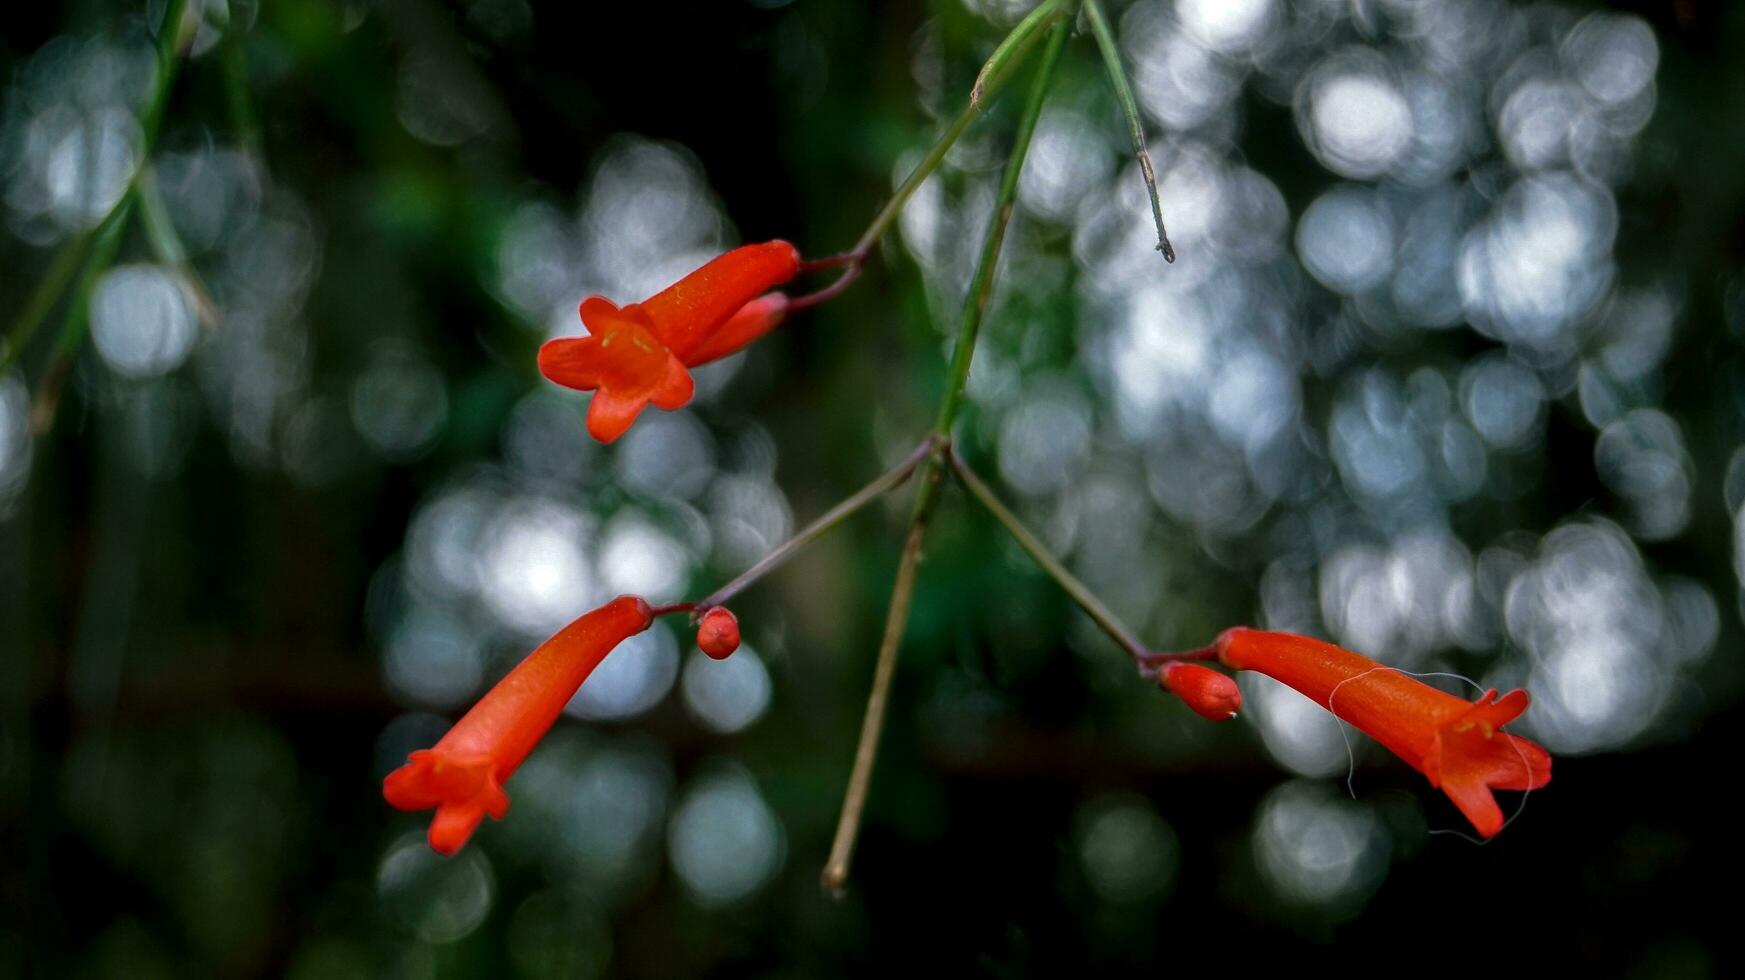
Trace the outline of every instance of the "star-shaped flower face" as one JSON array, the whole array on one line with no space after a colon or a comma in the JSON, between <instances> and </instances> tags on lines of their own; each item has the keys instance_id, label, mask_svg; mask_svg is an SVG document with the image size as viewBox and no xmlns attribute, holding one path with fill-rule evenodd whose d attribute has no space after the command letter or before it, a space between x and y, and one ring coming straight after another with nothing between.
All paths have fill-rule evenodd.
<instances>
[{"instance_id":1,"label":"star-shaped flower face","mask_svg":"<svg viewBox=\"0 0 1745 980\"><path fill-rule=\"evenodd\" d=\"M596 392L588 412L588 431L600 442L611 442L623 434L648 403L669 411L684 406L694 394L694 383L686 369L731 354L779 324L787 311L787 297L767 290L792 278L799 270L799 254L786 242L774 241L737 248L715 259L644 302L620 308L602 296L590 296L581 303L580 313L589 337L552 339L539 350L539 368L548 379L567 387Z\"/></svg>"},{"instance_id":2,"label":"star-shaped flower face","mask_svg":"<svg viewBox=\"0 0 1745 980\"><path fill-rule=\"evenodd\" d=\"M694 393L694 382L680 359L657 337L651 319L636 304L620 309L603 297L592 296L581 303L580 314L590 336L555 340L543 345L538 356L541 374L569 387L596 392L587 412L588 433L601 442L611 442L627 431L643 408L650 403L669 411L686 405Z\"/></svg>"},{"instance_id":3,"label":"star-shaped flower face","mask_svg":"<svg viewBox=\"0 0 1745 980\"><path fill-rule=\"evenodd\" d=\"M498 783L496 760L487 755L460 757L442 750L429 749L410 752L407 763L389 775L384 782L384 798L394 807L405 810L436 809L427 837L433 849L445 855L453 855L464 845L486 814L500 820L506 815L509 799Z\"/></svg>"}]
</instances>

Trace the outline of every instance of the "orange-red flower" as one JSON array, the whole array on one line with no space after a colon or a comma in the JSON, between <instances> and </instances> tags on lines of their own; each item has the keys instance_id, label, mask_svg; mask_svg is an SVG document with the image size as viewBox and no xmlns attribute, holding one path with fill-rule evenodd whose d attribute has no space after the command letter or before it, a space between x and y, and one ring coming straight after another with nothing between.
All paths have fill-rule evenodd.
<instances>
[{"instance_id":1,"label":"orange-red flower","mask_svg":"<svg viewBox=\"0 0 1745 980\"><path fill-rule=\"evenodd\" d=\"M646 629L652 620L652 609L639 597L622 596L570 623L527 656L466 713L433 748L411 752L408 763L387 776L382 789L387 802L402 810L436 809L427 837L433 850L451 856L465 844L486 813L499 820L506 814L510 799L501 788L553 723L590 673L618 643Z\"/></svg>"},{"instance_id":2,"label":"orange-red flower","mask_svg":"<svg viewBox=\"0 0 1745 980\"><path fill-rule=\"evenodd\" d=\"M793 278L801 268L798 252L784 240L739 247L721 255L644 302L618 307L602 296L590 296L580 304L580 316L590 336L550 340L539 351L539 369L549 380L567 387L596 391L587 414L588 432L600 442L611 442L624 433L648 403L670 411L689 403L695 388L688 368L734 353L780 323L788 310L787 296L763 293Z\"/></svg>"},{"instance_id":3,"label":"orange-red flower","mask_svg":"<svg viewBox=\"0 0 1745 980\"><path fill-rule=\"evenodd\" d=\"M1474 702L1442 692L1406 674L1331 644L1292 634L1260 631L1239 627L1225 631L1211 647L1220 661L1231 668L1258 671L1292 687L1375 739L1426 776L1432 785L1442 789L1484 838L1499 832L1505 820L1491 790L1534 790L1547 784L1551 775L1551 757L1540 745L1498 730L1526 710L1530 696L1519 688L1500 697L1493 688Z\"/></svg>"}]
</instances>

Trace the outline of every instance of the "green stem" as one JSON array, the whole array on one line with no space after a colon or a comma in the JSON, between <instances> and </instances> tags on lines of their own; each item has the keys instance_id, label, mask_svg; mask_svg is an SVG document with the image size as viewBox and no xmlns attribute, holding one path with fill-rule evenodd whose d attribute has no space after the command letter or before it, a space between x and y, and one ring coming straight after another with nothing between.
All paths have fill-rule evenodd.
<instances>
[{"instance_id":1,"label":"green stem","mask_svg":"<svg viewBox=\"0 0 1745 980\"><path fill-rule=\"evenodd\" d=\"M141 225L147 241L158 260L168 266L179 268L187 263L187 252L175 230L174 225L153 175L148 172L142 172L136 183L141 216Z\"/></svg>"},{"instance_id":2,"label":"green stem","mask_svg":"<svg viewBox=\"0 0 1745 980\"><path fill-rule=\"evenodd\" d=\"M96 227L75 233L54 260L15 322L7 347L0 351L0 373L16 360L82 265L95 242L99 253L91 258L80 281L84 283L92 279L91 266L107 266L108 260L102 256L104 241L116 242L132 207L140 178L145 171L166 111L168 97L179 63L177 56L180 27L188 0L169 0L156 50L157 70L155 89L141 118L140 162L129 185ZM64 322L60 349L69 347L68 329L82 336L83 324L70 316ZM109 258L113 258L114 246L107 248ZM77 336L72 337L71 346L76 346ZM97 268L96 275L100 275L104 268Z\"/></svg>"},{"instance_id":3,"label":"green stem","mask_svg":"<svg viewBox=\"0 0 1745 980\"><path fill-rule=\"evenodd\" d=\"M930 442L933 448L916 499L893 587L853 766L830 854L821 876L824 889L838 895L845 886L870 785L924 540L937 500L951 430L962 401L973 352L992 289L1005 236L1014 206L1019 176L1066 37L1065 23L1055 20L1044 50L1002 179L999 194L964 311L947 384Z\"/></svg>"},{"instance_id":4,"label":"green stem","mask_svg":"<svg viewBox=\"0 0 1745 980\"><path fill-rule=\"evenodd\" d=\"M1098 0L1084 0L1085 12L1099 47L1114 89L1127 123L1129 134L1148 193L1159 240L1157 247L1167 262L1175 262L1176 254L1168 238L1156 185L1155 173L1146 144L1146 140L1136 101L1111 28Z\"/></svg>"},{"instance_id":5,"label":"green stem","mask_svg":"<svg viewBox=\"0 0 1745 980\"><path fill-rule=\"evenodd\" d=\"M980 115L1041 37L1043 28L1058 22L1065 12L1066 0L1046 0L1025 17L1001 42L979 73L968 104L953 121L870 224L849 254L857 263L868 254L918 188L937 168L953 145Z\"/></svg>"},{"instance_id":6,"label":"green stem","mask_svg":"<svg viewBox=\"0 0 1745 980\"><path fill-rule=\"evenodd\" d=\"M218 311L204 283L187 258L187 251L176 231L153 174L148 168L136 181L136 191L142 229L155 258L178 277L192 300L198 320L205 326L215 325L218 320Z\"/></svg>"},{"instance_id":7,"label":"green stem","mask_svg":"<svg viewBox=\"0 0 1745 980\"><path fill-rule=\"evenodd\" d=\"M963 485L996 519L1049 576L1054 579L1097 625L1130 655L1142 669L1153 659L1150 651L1098 598L1051 553L1043 542L1008 508L955 451L950 451L948 460L954 474Z\"/></svg>"},{"instance_id":8,"label":"green stem","mask_svg":"<svg viewBox=\"0 0 1745 980\"><path fill-rule=\"evenodd\" d=\"M56 358L70 356L83 336L92 297L98 282L112 263L119 248L128 219L131 214L135 195L129 192L116 214L116 221L106 223L91 252L91 257L81 274L73 292L73 298L63 319L60 333L54 348Z\"/></svg>"},{"instance_id":9,"label":"green stem","mask_svg":"<svg viewBox=\"0 0 1745 980\"><path fill-rule=\"evenodd\" d=\"M100 227L89 260L85 265L72 292L72 298L63 316L60 333L49 359L38 379L30 415L33 434L40 438L51 430L63 388L71 369L73 356L87 320L91 301L98 282L113 260L134 204L135 190L129 189L118 207Z\"/></svg>"},{"instance_id":10,"label":"green stem","mask_svg":"<svg viewBox=\"0 0 1745 980\"><path fill-rule=\"evenodd\" d=\"M142 136L139 165L120 198L89 237L94 243L75 288L74 299L67 309L53 353L42 374L31 413L33 429L39 437L52 428L63 384L70 370L72 357L88 329L89 304L97 282L114 260L134 206L140 202L142 185L149 177L150 158L166 112L168 99L179 65L181 27L188 0L169 0L158 40L156 86L141 119ZM4 369L6 358L20 353L28 334L0 357L0 370ZM196 280L188 279L194 286L197 304L205 297ZM48 299L43 312L58 298L63 282Z\"/></svg>"},{"instance_id":11,"label":"green stem","mask_svg":"<svg viewBox=\"0 0 1745 980\"><path fill-rule=\"evenodd\" d=\"M1050 36L1015 138L1014 147L1003 172L993 214L966 300L944 390L933 429L934 436L941 446L949 445L952 427L961 408L978 338L991 296L1006 235L1015 207L1019 180L1028 151L1066 35L1064 25L1057 25ZM935 479L923 485L916 507L916 515L924 515L932 506L942 465L937 458L928 466Z\"/></svg>"},{"instance_id":12,"label":"green stem","mask_svg":"<svg viewBox=\"0 0 1745 980\"><path fill-rule=\"evenodd\" d=\"M220 68L232 130L239 146L255 161L264 167L265 163L258 121L248 89L246 54L243 47L243 35L232 20L225 28L224 36L220 43Z\"/></svg>"},{"instance_id":13,"label":"green stem","mask_svg":"<svg viewBox=\"0 0 1745 980\"><path fill-rule=\"evenodd\" d=\"M22 354L36 331L59 300L74 276L83 265L93 242L121 212L119 206L108 214L99 226L79 231L63 245L38 283L15 321L4 348L0 350L0 376Z\"/></svg>"},{"instance_id":14,"label":"green stem","mask_svg":"<svg viewBox=\"0 0 1745 980\"><path fill-rule=\"evenodd\" d=\"M925 530L925 523L912 523L905 539L893 587L855 757L830 855L821 876L821 884L830 894L840 896L845 888L859 827L870 789L870 780L887 711L900 642L910 607Z\"/></svg>"},{"instance_id":15,"label":"green stem","mask_svg":"<svg viewBox=\"0 0 1745 980\"><path fill-rule=\"evenodd\" d=\"M140 161L142 171L149 158L167 110L168 97L180 65L178 54L181 48L181 28L188 0L169 0L156 48L157 76L153 95L141 119L142 137Z\"/></svg>"},{"instance_id":16,"label":"green stem","mask_svg":"<svg viewBox=\"0 0 1745 980\"><path fill-rule=\"evenodd\" d=\"M931 440L917 446L895 466L835 506L761 559L755 564L715 592L692 605L698 613L725 603L783 563L794 554L832 529L867 504L904 483L933 448Z\"/></svg>"}]
</instances>

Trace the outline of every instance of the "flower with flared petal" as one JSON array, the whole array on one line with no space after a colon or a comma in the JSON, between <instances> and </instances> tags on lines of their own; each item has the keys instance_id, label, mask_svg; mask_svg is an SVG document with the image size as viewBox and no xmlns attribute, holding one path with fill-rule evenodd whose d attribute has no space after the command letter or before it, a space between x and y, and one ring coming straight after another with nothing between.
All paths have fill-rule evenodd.
<instances>
[{"instance_id":1,"label":"flower with flared petal","mask_svg":"<svg viewBox=\"0 0 1745 980\"><path fill-rule=\"evenodd\" d=\"M1486 839L1498 833L1505 821L1492 790L1529 791L1546 786L1551 776L1551 757L1540 745L1499 730L1526 710L1530 696L1519 688L1501 696L1492 688L1474 702L1443 692L1393 668L1325 642L1288 633L1265 632L1237 626L1221 634L1211 648L1220 662L1231 668L1261 672L1292 687L1384 745L1442 789L1478 831Z\"/></svg>"},{"instance_id":2,"label":"flower with flared petal","mask_svg":"<svg viewBox=\"0 0 1745 980\"><path fill-rule=\"evenodd\" d=\"M600 442L611 442L624 433L648 404L672 411L690 402L695 385L687 369L732 354L778 325L788 312L787 296L767 291L793 278L800 269L800 256L791 244L777 240L738 248L721 255L644 302L619 307L600 295L583 300L579 313L589 336L549 340L538 353L542 375L565 387L596 392L587 413L588 432Z\"/></svg>"},{"instance_id":3,"label":"flower with flared petal","mask_svg":"<svg viewBox=\"0 0 1745 980\"><path fill-rule=\"evenodd\" d=\"M387 802L402 810L436 809L427 837L433 850L452 856L464 845L487 813L499 820L505 816L510 801L502 786L552 725L590 673L619 643L647 628L652 620L651 608L639 597L622 596L570 623L527 656L473 706L432 748L412 752L407 763L387 776L382 789Z\"/></svg>"}]
</instances>

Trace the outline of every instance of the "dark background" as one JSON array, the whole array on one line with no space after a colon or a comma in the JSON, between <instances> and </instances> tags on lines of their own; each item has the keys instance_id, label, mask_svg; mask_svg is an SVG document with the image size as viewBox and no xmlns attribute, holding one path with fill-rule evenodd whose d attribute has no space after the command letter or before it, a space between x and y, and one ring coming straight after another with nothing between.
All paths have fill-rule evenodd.
<instances>
[{"instance_id":1,"label":"dark background","mask_svg":"<svg viewBox=\"0 0 1745 980\"><path fill-rule=\"evenodd\" d=\"M700 596L899 457L924 431L1013 120L1009 97L970 132L853 289L708 375L693 409L648 417L617 447L587 445L580 396L541 381L532 354L590 291L633 301L732 244L783 236L814 256L848 247L964 93L1020 4L776 2L572 4L402 2L209 4L151 158L169 232L131 221L113 262L75 284L0 390L0 976L813 976L930 968L1000 976L1296 969L1721 977L1737 962L1730 898L1741 875L1729 797L1740 733L1741 245L1745 15L1726 4L1268 4L1247 35L1220 34L1207 5L1116 4L1182 261L1163 266L1092 38L1072 37L1038 141L959 437L965 453L1150 643L1185 648L1239 621L1323 635L1391 663L1528 687L1536 703L1519 728L1557 753L1555 780L1488 846L1429 832L1462 825L1418 775L1360 743L1353 801L1336 728L1274 687L1247 687L1247 719L1216 729L1148 686L972 504L949 492L929 544L852 884L842 901L818 891L906 513L906 494L852 522L736 603L751 655L751 722L713 723L688 637L661 634L583 719L567 719L508 789L517 806L448 863L422 850L422 819L385 806L379 780L544 634L605 596L647 582L652 601ZM23 4L0 31L1 314L11 322L65 243L97 223L130 171L103 164L151 94L156 5ZM1644 28L1656 61L1632 83ZM216 312L195 326L194 289Z\"/></svg>"}]
</instances>

